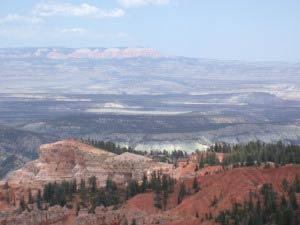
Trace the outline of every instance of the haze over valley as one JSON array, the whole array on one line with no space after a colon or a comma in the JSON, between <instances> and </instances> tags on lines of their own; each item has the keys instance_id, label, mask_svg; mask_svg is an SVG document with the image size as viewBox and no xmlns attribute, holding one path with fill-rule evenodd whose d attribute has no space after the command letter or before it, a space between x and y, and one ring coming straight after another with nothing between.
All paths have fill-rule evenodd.
<instances>
[{"instance_id":1,"label":"haze over valley","mask_svg":"<svg viewBox=\"0 0 300 225\"><path fill-rule=\"evenodd\" d=\"M0 121L2 125L2 161L5 162L13 152L19 154L22 147L12 141L26 135L26 147L35 152L41 143L72 138L112 141L122 146L134 148L143 151L181 150L192 152L197 149L202 150L216 142L224 142L233 144L259 140L268 143L273 143L281 140L287 143L299 143L300 119L299 113L300 101L298 94L300 87L297 78L300 72L300 64L272 62L274 63L212 60L165 56L154 49L134 48L94 49L25 48L21 49L1 49L1 70ZM14 167L20 165L37 154L24 158L22 152ZM11 130L15 130L16 136L11 137Z\"/></svg>"}]
</instances>

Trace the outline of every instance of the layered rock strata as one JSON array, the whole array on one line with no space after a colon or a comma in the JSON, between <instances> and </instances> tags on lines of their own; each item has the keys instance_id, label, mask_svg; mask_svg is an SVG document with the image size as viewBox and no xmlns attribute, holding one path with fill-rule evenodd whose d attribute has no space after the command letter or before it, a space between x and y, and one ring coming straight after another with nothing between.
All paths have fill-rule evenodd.
<instances>
[{"instance_id":1,"label":"layered rock strata","mask_svg":"<svg viewBox=\"0 0 300 225\"><path fill-rule=\"evenodd\" d=\"M118 155L87 145L75 140L66 140L50 144L41 145L39 152L39 159L28 163L24 167L9 174L5 179L11 186L20 186L30 188L40 188L45 184L51 182L60 182L64 180L68 181L76 179L78 183L82 179L86 180L95 175L99 187L104 186L108 177L120 185L126 185L127 182L132 179L141 180L144 174L150 174L154 171L161 171L172 175L173 170L173 166L169 164L154 161L150 158L130 153L125 153Z\"/></svg>"},{"instance_id":2,"label":"layered rock strata","mask_svg":"<svg viewBox=\"0 0 300 225\"><path fill-rule=\"evenodd\" d=\"M40 210L34 209L30 212L26 211L20 214L16 213L0 212L0 224L3 225L36 225L40 224L55 225L64 225L69 216L69 209L65 208L62 208L58 206L53 206L55 207L52 207L47 210Z\"/></svg>"}]
</instances>

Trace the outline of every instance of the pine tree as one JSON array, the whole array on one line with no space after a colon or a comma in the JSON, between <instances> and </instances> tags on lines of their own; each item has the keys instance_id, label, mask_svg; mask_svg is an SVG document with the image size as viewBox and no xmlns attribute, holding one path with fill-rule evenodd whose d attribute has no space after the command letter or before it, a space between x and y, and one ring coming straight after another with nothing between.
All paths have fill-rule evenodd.
<instances>
[{"instance_id":1,"label":"pine tree","mask_svg":"<svg viewBox=\"0 0 300 225\"><path fill-rule=\"evenodd\" d=\"M161 197L161 193L157 192L155 192L154 199L154 206L157 208L161 209L162 208L162 204L161 201L162 201Z\"/></svg>"},{"instance_id":2,"label":"pine tree","mask_svg":"<svg viewBox=\"0 0 300 225\"><path fill-rule=\"evenodd\" d=\"M299 206L297 200L296 195L294 191L293 191L289 193L290 203L293 209L296 210L300 207Z\"/></svg>"},{"instance_id":3,"label":"pine tree","mask_svg":"<svg viewBox=\"0 0 300 225\"><path fill-rule=\"evenodd\" d=\"M141 192L144 193L146 192L148 184L148 182L146 174L144 174L143 177L141 187Z\"/></svg>"},{"instance_id":4,"label":"pine tree","mask_svg":"<svg viewBox=\"0 0 300 225\"><path fill-rule=\"evenodd\" d=\"M24 211L26 208L26 204L24 198L25 197L21 197L19 204L19 207L21 211Z\"/></svg>"},{"instance_id":5,"label":"pine tree","mask_svg":"<svg viewBox=\"0 0 300 225\"><path fill-rule=\"evenodd\" d=\"M83 179L81 179L80 184L80 191L84 191L85 189L85 180Z\"/></svg>"},{"instance_id":6,"label":"pine tree","mask_svg":"<svg viewBox=\"0 0 300 225\"><path fill-rule=\"evenodd\" d=\"M294 181L293 186L294 190L296 193L300 193L300 184L298 175L296 175Z\"/></svg>"},{"instance_id":7,"label":"pine tree","mask_svg":"<svg viewBox=\"0 0 300 225\"><path fill-rule=\"evenodd\" d=\"M133 217L131 224L132 225L137 225L136 219L134 218Z\"/></svg>"},{"instance_id":8,"label":"pine tree","mask_svg":"<svg viewBox=\"0 0 300 225\"><path fill-rule=\"evenodd\" d=\"M167 190L163 190L163 209L166 210L167 209L168 197L169 195Z\"/></svg>"},{"instance_id":9,"label":"pine tree","mask_svg":"<svg viewBox=\"0 0 300 225\"><path fill-rule=\"evenodd\" d=\"M217 197L215 195L212 201L210 206L213 207L217 205L218 201Z\"/></svg>"},{"instance_id":10,"label":"pine tree","mask_svg":"<svg viewBox=\"0 0 300 225\"><path fill-rule=\"evenodd\" d=\"M10 200L10 195L8 191L6 191L6 200L7 204L10 204L11 198Z\"/></svg>"},{"instance_id":11,"label":"pine tree","mask_svg":"<svg viewBox=\"0 0 300 225\"><path fill-rule=\"evenodd\" d=\"M139 186L137 181L135 180L131 180L128 185L127 188L127 199L129 199L133 197L139 193Z\"/></svg>"},{"instance_id":12,"label":"pine tree","mask_svg":"<svg viewBox=\"0 0 300 225\"><path fill-rule=\"evenodd\" d=\"M108 177L106 181L106 191L111 192L116 189L116 186L114 182Z\"/></svg>"},{"instance_id":13,"label":"pine tree","mask_svg":"<svg viewBox=\"0 0 300 225\"><path fill-rule=\"evenodd\" d=\"M65 206L67 202L66 198L67 192L66 194L66 189L64 188L64 184L60 184L62 185L55 185L54 192L54 197L53 202L50 202L50 205L54 205L58 204L63 207L64 206Z\"/></svg>"},{"instance_id":14,"label":"pine tree","mask_svg":"<svg viewBox=\"0 0 300 225\"><path fill-rule=\"evenodd\" d=\"M287 192L288 190L289 185L287 180L285 177L282 181L282 185L281 185L284 192Z\"/></svg>"},{"instance_id":15,"label":"pine tree","mask_svg":"<svg viewBox=\"0 0 300 225\"><path fill-rule=\"evenodd\" d=\"M95 193L97 188L97 183L96 178L97 177L93 176L89 178L88 183L89 181L89 186L92 193Z\"/></svg>"},{"instance_id":16,"label":"pine tree","mask_svg":"<svg viewBox=\"0 0 300 225\"><path fill-rule=\"evenodd\" d=\"M193 188L196 193L199 192L200 189L199 184L196 177L194 177L193 186Z\"/></svg>"},{"instance_id":17,"label":"pine tree","mask_svg":"<svg viewBox=\"0 0 300 225\"><path fill-rule=\"evenodd\" d=\"M101 188L101 194L104 198L105 196L105 202L106 206L114 205L118 205L120 202L120 194L117 186L115 182L114 182L108 177L106 181L106 185L105 190L102 190Z\"/></svg>"},{"instance_id":18,"label":"pine tree","mask_svg":"<svg viewBox=\"0 0 300 225\"><path fill-rule=\"evenodd\" d=\"M286 199L284 195L282 195L281 198L280 206L281 210L283 210L287 208L288 206L288 204Z\"/></svg>"},{"instance_id":19,"label":"pine tree","mask_svg":"<svg viewBox=\"0 0 300 225\"><path fill-rule=\"evenodd\" d=\"M162 191L162 187L160 177L158 176L159 177L154 177L153 185L153 189L155 193L154 197L155 207L160 208L161 210L162 206L162 197L161 195Z\"/></svg>"},{"instance_id":20,"label":"pine tree","mask_svg":"<svg viewBox=\"0 0 300 225\"><path fill-rule=\"evenodd\" d=\"M250 190L249 195L248 210L252 212L254 211L254 206L252 197L253 191L252 193Z\"/></svg>"},{"instance_id":21,"label":"pine tree","mask_svg":"<svg viewBox=\"0 0 300 225\"><path fill-rule=\"evenodd\" d=\"M222 225L227 225L226 220L226 213L222 211L222 213L221 211L219 215L216 219L216 223L217 222ZM207 214L207 219L209 219L209 218Z\"/></svg>"},{"instance_id":22,"label":"pine tree","mask_svg":"<svg viewBox=\"0 0 300 225\"><path fill-rule=\"evenodd\" d=\"M292 212L291 208L286 208L288 209L284 210L281 216L282 217L280 221L281 221L281 224L285 225L289 225L293 224L293 210ZM295 224L297 224L296 222Z\"/></svg>"},{"instance_id":23,"label":"pine tree","mask_svg":"<svg viewBox=\"0 0 300 225\"><path fill-rule=\"evenodd\" d=\"M204 155L202 152L200 156L199 168L204 168L205 165L204 160Z\"/></svg>"},{"instance_id":24,"label":"pine tree","mask_svg":"<svg viewBox=\"0 0 300 225\"><path fill-rule=\"evenodd\" d=\"M76 179L72 179L74 180L71 182L71 190L72 194L77 192L77 183Z\"/></svg>"},{"instance_id":25,"label":"pine tree","mask_svg":"<svg viewBox=\"0 0 300 225\"><path fill-rule=\"evenodd\" d=\"M41 190L38 190L37 197L36 196L37 201L36 199L37 208L39 209L43 208L41 206L42 197L41 194Z\"/></svg>"},{"instance_id":26,"label":"pine tree","mask_svg":"<svg viewBox=\"0 0 300 225\"><path fill-rule=\"evenodd\" d=\"M28 191L28 204L33 204L34 202L31 190L30 188Z\"/></svg>"},{"instance_id":27,"label":"pine tree","mask_svg":"<svg viewBox=\"0 0 300 225\"><path fill-rule=\"evenodd\" d=\"M178 196L178 200L177 203L180 204L181 203L183 199L186 194L186 187L184 183L181 183L179 192Z\"/></svg>"},{"instance_id":28,"label":"pine tree","mask_svg":"<svg viewBox=\"0 0 300 225\"><path fill-rule=\"evenodd\" d=\"M256 205L256 213L259 214L261 213L261 204L259 199L258 198Z\"/></svg>"},{"instance_id":29,"label":"pine tree","mask_svg":"<svg viewBox=\"0 0 300 225\"><path fill-rule=\"evenodd\" d=\"M96 206L100 206L103 205L104 207L108 206L107 198L106 194L103 189L100 189L97 195L96 200Z\"/></svg>"},{"instance_id":30,"label":"pine tree","mask_svg":"<svg viewBox=\"0 0 300 225\"><path fill-rule=\"evenodd\" d=\"M128 225L128 221L126 217L121 221L121 224L119 225Z\"/></svg>"}]
</instances>

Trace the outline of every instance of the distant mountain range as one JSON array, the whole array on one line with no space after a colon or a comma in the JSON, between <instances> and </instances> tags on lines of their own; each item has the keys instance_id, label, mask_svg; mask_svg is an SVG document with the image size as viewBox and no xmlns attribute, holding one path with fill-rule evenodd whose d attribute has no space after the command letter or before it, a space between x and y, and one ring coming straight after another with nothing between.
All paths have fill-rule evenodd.
<instances>
[{"instance_id":1,"label":"distant mountain range","mask_svg":"<svg viewBox=\"0 0 300 225\"><path fill-rule=\"evenodd\" d=\"M267 92L283 98L294 99L300 99L300 64L279 62L247 62L227 60L199 59L180 57L166 56L151 48L131 48L126 48L12 48L0 49L0 89L2 93L56 93L96 94L137 95L146 94L151 95L174 94L186 94L190 95L236 93L241 92Z\"/></svg>"}]
</instances>

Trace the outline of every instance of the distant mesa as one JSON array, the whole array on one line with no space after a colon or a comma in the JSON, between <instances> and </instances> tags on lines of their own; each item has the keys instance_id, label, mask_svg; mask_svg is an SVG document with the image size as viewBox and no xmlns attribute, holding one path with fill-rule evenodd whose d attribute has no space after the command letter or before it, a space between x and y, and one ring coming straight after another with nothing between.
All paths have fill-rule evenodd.
<instances>
[{"instance_id":1,"label":"distant mesa","mask_svg":"<svg viewBox=\"0 0 300 225\"><path fill-rule=\"evenodd\" d=\"M36 48L4 49L0 49L0 59L26 59L41 58L57 60L76 59L113 59L132 58L147 57L154 58L163 57L160 53L154 49L150 48L134 47L132 48L128 47L126 48Z\"/></svg>"},{"instance_id":2,"label":"distant mesa","mask_svg":"<svg viewBox=\"0 0 300 225\"><path fill-rule=\"evenodd\" d=\"M123 104L111 102L108 102L104 104L104 108L120 108L121 109L129 107Z\"/></svg>"}]
</instances>

